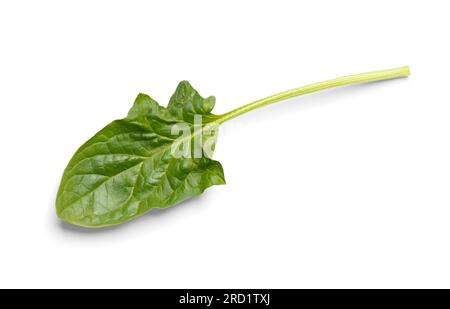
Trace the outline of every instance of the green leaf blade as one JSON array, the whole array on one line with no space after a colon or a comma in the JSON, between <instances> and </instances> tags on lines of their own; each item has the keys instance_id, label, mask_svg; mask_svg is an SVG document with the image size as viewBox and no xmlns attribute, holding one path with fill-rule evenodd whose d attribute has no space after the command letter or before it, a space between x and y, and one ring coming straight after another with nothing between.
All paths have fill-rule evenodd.
<instances>
[{"instance_id":1,"label":"green leaf blade","mask_svg":"<svg viewBox=\"0 0 450 309\"><path fill-rule=\"evenodd\" d=\"M188 137L193 142L195 133L194 126L184 112L193 102L186 100L184 105L171 106L171 111L159 105L147 95L139 94L127 117L123 119L114 121L101 130L83 145L76 152L65 170L57 196L56 205L57 215L63 220L72 224L88 227L100 227L124 223L153 209L169 207L201 193L213 185L225 184L223 170L220 163L207 157L177 157L173 152L172 146L179 137L172 134L173 125L181 124L193 130Z\"/></svg>"}]
</instances>

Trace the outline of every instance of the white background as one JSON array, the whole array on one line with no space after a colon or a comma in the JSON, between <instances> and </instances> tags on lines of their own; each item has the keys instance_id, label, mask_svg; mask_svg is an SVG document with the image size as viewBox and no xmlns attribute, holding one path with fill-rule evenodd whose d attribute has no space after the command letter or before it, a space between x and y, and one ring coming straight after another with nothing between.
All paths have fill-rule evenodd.
<instances>
[{"instance_id":1,"label":"white background","mask_svg":"<svg viewBox=\"0 0 450 309\"><path fill-rule=\"evenodd\" d=\"M129 288L388 288L450 287L450 148L449 13L448 1L258 1L2 1L0 5L0 132L1 136L0 205L0 287ZM148 93L164 106L180 80L187 79L204 95L217 96L216 113L221 113L275 92L342 75L409 65L411 78L326 91L272 105L230 121L222 127L215 156L224 166L227 185L210 188L204 195L167 210L156 211L119 227L88 231L63 224L55 217L54 202L61 174L75 150L108 122L125 116L138 92Z\"/></svg>"}]
</instances>

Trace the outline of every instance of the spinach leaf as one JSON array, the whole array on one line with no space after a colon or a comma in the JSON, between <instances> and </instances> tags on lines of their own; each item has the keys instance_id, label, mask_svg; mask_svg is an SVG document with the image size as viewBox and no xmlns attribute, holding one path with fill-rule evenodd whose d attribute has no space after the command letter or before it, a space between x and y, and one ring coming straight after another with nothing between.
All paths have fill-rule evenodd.
<instances>
[{"instance_id":1,"label":"spinach leaf","mask_svg":"<svg viewBox=\"0 0 450 309\"><path fill-rule=\"evenodd\" d=\"M153 208L164 208L200 194L208 187L225 183L222 165L205 155L197 159L193 154L183 157L176 157L172 147L178 137L172 134L173 126L182 124L193 131L194 115L201 115L205 124L201 130L212 120L218 117L210 113L214 106L215 98L211 97L204 99L193 89L189 83L184 81L179 84L167 108L159 106L157 102L145 94L138 95L129 113L127 118L114 121L105 127L78 149L65 170L57 196L56 207L58 216L67 222L88 227L98 227L121 223L140 215ZM196 133L191 133L188 138L193 139Z\"/></svg>"},{"instance_id":2,"label":"spinach leaf","mask_svg":"<svg viewBox=\"0 0 450 309\"><path fill-rule=\"evenodd\" d=\"M211 113L215 103L215 97L204 98L186 81L181 82L172 96L167 107L163 107L146 94L139 94L126 118L111 122L80 147L69 162L64 172L56 198L56 212L61 219L72 224L88 227L99 227L120 224L146 213L152 209L169 207L194 196L198 195L211 186L225 184L223 169L220 163L212 159L212 155L217 136L217 129L220 124L259 107L300 95L338 86L409 76L409 67L399 68L352 75L309 85L279 93L243 106L222 115L216 115Z\"/></svg>"}]
</instances>

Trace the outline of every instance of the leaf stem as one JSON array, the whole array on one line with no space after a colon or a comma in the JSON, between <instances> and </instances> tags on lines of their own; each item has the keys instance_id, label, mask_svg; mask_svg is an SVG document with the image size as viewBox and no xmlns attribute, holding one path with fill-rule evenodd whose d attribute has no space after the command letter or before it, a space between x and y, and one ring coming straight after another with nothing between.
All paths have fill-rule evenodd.
<instances>
[{"instance_id":1,"label":"leaf stem","mask_svg":"<svg viewBox=\"0 0 450 309\"><path fill-rule=\"evenodd\" d=\"M278 93L242 106L224 114L220 115L216 121L220 124L260 107L284 100L298 96L330 88L354 84L398 78L410 76L410 71L408 66L403 66L403 67L391 69L369 72L345 76L320 82L311 84L297 88Z\"/></svg>"}]
</instances>

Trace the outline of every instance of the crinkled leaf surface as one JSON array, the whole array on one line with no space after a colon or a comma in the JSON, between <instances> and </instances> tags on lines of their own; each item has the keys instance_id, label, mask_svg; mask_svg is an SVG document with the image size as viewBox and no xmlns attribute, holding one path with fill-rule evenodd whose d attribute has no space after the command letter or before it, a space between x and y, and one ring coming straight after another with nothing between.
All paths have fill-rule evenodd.
<instances>
[{"instance_id":1,"label":"crinkled leaf surface","mask_svg":"<svg viewBox=\"0 0 450 309\"><path fill-rule=\"evenodd\" d=\"M181 124L194 129L194 115L201 115L204 124L210 123L216 119L216 115L211 114L215 101L215 97L202 98L188 82L183 81L178 86L167 107L163 107L147 95L139 94L126 118L114 121L105 127L78 149L65 169L57 196L56 209L58 216L69 223L89 227L99 227L123 223L147 212L154 208L165 208L202 193L208 187L225 183L222 165L206 156L198 158L174 156L171 149L178 136L172 134L172 126ZM195 130L187 137L193 139Z\"/></svg>"}]
</instances>

